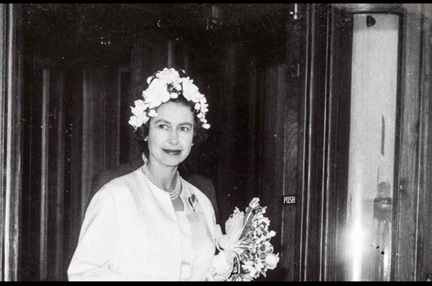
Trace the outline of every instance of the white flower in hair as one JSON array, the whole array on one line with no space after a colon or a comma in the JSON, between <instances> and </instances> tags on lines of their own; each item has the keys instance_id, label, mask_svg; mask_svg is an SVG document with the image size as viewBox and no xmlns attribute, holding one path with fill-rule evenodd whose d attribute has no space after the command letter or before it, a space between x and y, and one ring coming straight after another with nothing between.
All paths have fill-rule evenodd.
<instances>
[{"instance_id":1,"label":"white flower in hair","mask_svg":"<svg viewBox=\"0 0 432 286\"><path fill-rule=\"evenodd\" d=\"M163 70L158 73L157 78L162 81L166 84L168 85L171 84L173 88L177 90L181 90L180 81L180 77L179 73L175 70L171 68L171 69L164 68Z\"/></svg>"},{"instance_id":2,"label":"white flower in hair","mask_svg":"<svg viewBox=\"0 0 432 286\"><path fill-rule=\"evenodd\" d=\"M187 78L183 78L182 82L183 90L183 94L186 99L190 101L197 102L198 102L202 95L199 91L197 86L194 83L193 85L193 80L190 80L188 76Z\"/></svg>"},{"instance_id":3,"label":"white flower in hair","mask_svg":"<svg viewBox=\"0 0 432 286\"><path fill-rule=\"evenodd\" d=\"M207 101L204 95L200 93L198 88L189 77L181 77L179 73L173 68L165 68L161 71L158 71L155 75L148 77L147 82L149 85L147 89L143 91L142 95L145 100L138 100L134 101L135 107L131 107L132 115L128 123L136 129L146 123L147 123L150 118L157 116L156 109L162 104L168 102L171 98L176 99L179 95L183 95L186 100L194 102L194 109L197 114L197 118L201 120L201 127L208 130L210 127L204 115L208 112L208 106Z\"/></svg>"},{"instance_id":4,"label":"white flower in hair","mask_svg":"<svg viewBox=\"0 0 432 286\"><path fill-rule=\"evenodd\" d=\"M144 111L147 107L147 103L146 105L143 100L137 100L133 103L135 103L135 107L131 107L131 109L132 113L136 116L140 116Z\"/></svg>"},{"instance_id":5,"label":"white flower in hair","mask_svg":"<svg viewBox=\"0 0 432 286\"><path fill-rule=\"evenodd\" d=\"M156 78L150 83L150 84L148 88L147 89L143 91L143 96L145 100L145 103L147 103L149 109L155 108L162 104L163 103L167 102L170 98L170 94L167 89L167 84L163 81Z\"/></svg>"},{"instance_id":6,"label":"white flower in hair","mask_svg":"<svg viewBox=\"0 0 432 286\"><path fill-rule=\"evenodd\" d=\"M132 114L134 114L134 115L130 117L130 119L129 124L133 126L140 126L149 120L149 118L144 111L148 108L148 107L147 103L146 105L143 100L136 100L135 103L135 107L131 107Z\"/></svg>"}]
</instances>

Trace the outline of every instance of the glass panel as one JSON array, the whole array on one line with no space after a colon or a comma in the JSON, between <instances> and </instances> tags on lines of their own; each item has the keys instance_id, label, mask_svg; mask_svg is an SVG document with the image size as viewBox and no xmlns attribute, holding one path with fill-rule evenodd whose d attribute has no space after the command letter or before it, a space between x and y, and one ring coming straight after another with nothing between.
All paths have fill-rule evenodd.
<instances>
[{"instance_id":1,"label":"glass panel","mask_svg":"<svg viewBox=\"0 0 432 286\"><path fill-rule=\"evenodd\" d=\"M347 209L346 256L348 280L386 281L390 279L391 238L393 183L394 173L395 127L397 84L397 65L399 16L390 14L354 14L351 105L350 140Z\"/></svg>"}]
</instances>

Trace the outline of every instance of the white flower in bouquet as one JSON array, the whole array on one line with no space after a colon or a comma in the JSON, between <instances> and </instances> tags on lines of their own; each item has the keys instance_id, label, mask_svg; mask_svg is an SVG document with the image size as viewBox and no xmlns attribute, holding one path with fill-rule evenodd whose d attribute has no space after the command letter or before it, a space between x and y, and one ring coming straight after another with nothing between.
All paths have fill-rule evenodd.
<instances>
[{"instance_id":1,"label":"white flower in bouquet","mask_svg":"<svg viewBox=\"0 0 432 286\"><path fill-rule=\"evenodd\" d=\"M266 208L259 205L259 198L254 198L244 212L239 210L237 206L225 224L226 234L220 234L217 240L217 246L220 251L218 255L220 259L216 258L214 264L216 271L225 271L230 270L231 272L227 280L230 281L251 281L259 277L261 273L265 278L267 270L275 269L279 261L279 255L273 253L274 249L270 241L276 234L273 230L269 230L270 220L264 216ZM234 259L232 269L227 269L226 264L226 260L230 259Z\"/></svg>"}]
</instances>

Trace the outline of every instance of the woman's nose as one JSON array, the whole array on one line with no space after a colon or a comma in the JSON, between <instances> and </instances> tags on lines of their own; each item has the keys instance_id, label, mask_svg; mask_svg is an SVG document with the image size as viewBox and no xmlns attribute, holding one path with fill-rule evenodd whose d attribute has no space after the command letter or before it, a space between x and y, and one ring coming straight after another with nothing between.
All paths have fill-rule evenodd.
<instances>
[{"instance_id":1,"label":"woman's nose","mask_svg":"<svg viewBox=\"0 0 432 286\"><path fill-rule=\"evenodd\" d=\"M178 144L178 134L177 130L172 130L170 134L170 143L175 145Z\"/></svg>"}]
</instances>

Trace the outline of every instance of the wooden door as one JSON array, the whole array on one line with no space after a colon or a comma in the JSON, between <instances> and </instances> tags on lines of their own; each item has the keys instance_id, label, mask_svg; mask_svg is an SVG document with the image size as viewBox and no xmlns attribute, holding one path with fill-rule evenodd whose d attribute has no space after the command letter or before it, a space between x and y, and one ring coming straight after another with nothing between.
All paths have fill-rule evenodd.
<instances>
[{"instance_id":1,"label":"wooden door","mask_svg":"<svg viewBox=\"0 0 432 286\"><path fill-rule=\"evenodd\" d=\"M425 11L426 7L418 6L415 11L409 6L378 4L348 4L340 6L333 5L324 9L320 6L310 6L310 40L307 44L310 62L306 66L306 80L312 85L304 87L308 94L304 102L304 121L311 134L303 136L306 148L303 158L304 174L304 208L300 246L300 280L425 280L429 272L430 261L426 254L430 247L430 241L425 236L431 232L427 219L430 215L429 182L427 178L429 155L427 151L430 124L429 109L430 86L428 77L430 65L430 52L425 40L430 32L430 23L419 11ZM362 153L363 158L373 154L375 146L382 156L378 169L370 162L367 171L352 172L355 168L351 165L356 157L356 140L362 140L382 139ZM362 115L389 104L372 125L362 131L357 139L353 139L357 128L372 118L372 114L366 119L358 119L355 108L358 91L364 99L372 87L374 91L373 96L359 108ZM369 172L366 180L376 184L377 197L367 197L369 189L361 191L361 184L352 184L352 179L362 179ZM381 25L390 25L376 30L389 32L384 36L394 38L381 42L385 37L373 39L373 30ZM356 212L360 221L369 219L370 225L355 233ZM354 185L358 186L364 205L354 203L357 199L351 196ZM370 104L386 94L390 97L382 103ZM319 55L328 59L319 64ZM383 184L380 179L383 175L389 180ZM371 229L381 234L377 240ZM364 26L359 34L358 26L359 22ZM372 209L367 211L363 208L367 203ZM374 54L386 53L374 59ZM383 67L388 67L381 72L375 72ZM364 46L363 40L372 41ZM315 34L322 27L322 33ZM357 56L363 57L359 62Z\"/></svg>"}]
</instances>

